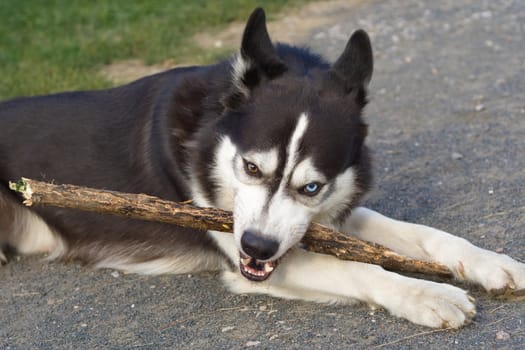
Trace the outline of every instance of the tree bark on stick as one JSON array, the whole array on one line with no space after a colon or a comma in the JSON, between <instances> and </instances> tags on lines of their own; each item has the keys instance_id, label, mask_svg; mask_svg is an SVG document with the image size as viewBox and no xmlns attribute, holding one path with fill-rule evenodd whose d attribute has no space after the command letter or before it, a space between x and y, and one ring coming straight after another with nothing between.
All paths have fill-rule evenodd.
<instances>
[{"instance_id":1,"label":"tree bark on stick","mask_svg":"<svg viewBox=\"0 0 525 350\"><path fill-rule=\"evenodd\" d=\"M10 182L10 188L15 191L21 193L27 206L42 205L76 209L114 215L136 219L160 222L201 230L211 230L231 233L233 229L233 218L231 212L213 208L201 208L183 203L177 203L142 194L131 194L105 190L94 189L71 185L58 185L22 178L19 182ZM349 260L380 265L386 269L400 272L419 273L445 278L453 277L451 271L445 266L435 263L408 258L398 254L380 245L366 242L318 224L312 223L301 241L305 250L332 255L343 260Z\"/></svg>"}]
</instances>

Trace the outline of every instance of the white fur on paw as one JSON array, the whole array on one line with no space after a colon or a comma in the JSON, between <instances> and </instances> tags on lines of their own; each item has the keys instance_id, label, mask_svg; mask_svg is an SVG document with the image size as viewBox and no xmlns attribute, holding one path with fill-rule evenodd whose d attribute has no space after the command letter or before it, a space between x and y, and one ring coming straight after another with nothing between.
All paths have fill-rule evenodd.
<instances>
[{"instance_id":1,"label":"white fur on paw","mask_svg":"<svg viewBox=\"0 0 525 350\"><path fill-rule=\"evenodd\" d=\"M504 294L515 293L518 295L525 293L525 264L519 262L504 254L500 254L473 246L467 253L459 257L455 265L451 268L459 278L464 279L478 283L484 287L487 291L497 295Z\"/></svg>"},{"instance_id":2,"label":"white fur on paw","mask_svg":"<svg viewBox=\"0 0 525 350\"><path fill-rule=\"evenodd\" d=\"M392 307L387 307L391 313L397 316L405 318L414 323L434 328L458 328L470 323L476 312L473 298L468 295L465 291L456 287L450 285L419 280L415 285L408 286L402 295L398 295L399 304Z\"/></svg>"}]
</instances>

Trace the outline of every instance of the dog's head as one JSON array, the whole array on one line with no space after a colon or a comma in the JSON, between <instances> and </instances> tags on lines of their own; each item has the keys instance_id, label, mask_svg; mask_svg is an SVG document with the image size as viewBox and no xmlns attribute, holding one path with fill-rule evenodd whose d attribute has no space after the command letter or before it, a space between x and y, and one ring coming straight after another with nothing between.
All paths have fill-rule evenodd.
<instances>
[{"instance_id":1,"label":"dog's head","mask_svg":"<svg viewBox=\"0 0 525 350\"><path fill-rule=\"evenodd\" d=\"M240 254L241 273L250 280L261 281L268 278L282 256L303 237L311 221L315 221L336 226L349 212L369 187L369 167L367 150L363 143L368 129L360 117L367 100L366 89L372 75L373 65L371 45L367 34L361 30L352 35L343 52L333 65L329 65L305 50L272 44L267 31L263 9L257 9L252 14L245 29L240 52L232 62L232 90L223 97L225 111L217 125L220 135L210 176L214 184L215 193L214 204L234 212L234 235Z\"/></svg>"}]
</instances>

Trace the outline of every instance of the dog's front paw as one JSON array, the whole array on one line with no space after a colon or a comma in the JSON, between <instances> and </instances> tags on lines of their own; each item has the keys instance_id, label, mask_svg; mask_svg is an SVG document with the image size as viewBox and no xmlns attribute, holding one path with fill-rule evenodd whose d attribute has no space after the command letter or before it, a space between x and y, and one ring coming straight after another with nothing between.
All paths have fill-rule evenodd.
<instances>
[{"instance_id":1,"label":"dog's front paw","mask_svg":"<svg viewBox=\"0 0 525 350\"><path fill-rule=\"evenodd\" d=\"M414 323L434 328L458 328L470 323L476 312L474 303L474 299L463 290L447 284L436 283L422 280L418 280L412 285L408 286L404 292L399 294L397 300L399 302L387 307L391 313L397 316L405 318Z\"/></svg>"},{"instance_id":2,"label":"dog's front paw","mask_svg":"<svg viewBox=\"0 0 525 350\"><path fill-rule=\"evenodd\" d=\"M525 264L519 262L504 254L500 254L472 246L458 258L454 265L450 266L458 278L478 283L484 287L489 292L493 294L511 297L525 297Z\"/></svg>"}]
</instances>

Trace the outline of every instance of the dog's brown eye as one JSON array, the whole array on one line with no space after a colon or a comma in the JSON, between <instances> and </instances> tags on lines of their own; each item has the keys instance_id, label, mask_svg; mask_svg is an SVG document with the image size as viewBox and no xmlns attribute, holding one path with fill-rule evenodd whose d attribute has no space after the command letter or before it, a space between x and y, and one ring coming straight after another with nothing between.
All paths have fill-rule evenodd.
<instances>
[{"instance_id":1,"label":"dog's brown eye","mask_svg":"<svg viewBox=\"0 0 525 350\"><path fill-rule=\"evenodd\" d=\"M262 175L259 169L255 164L248 161L244 161L244 166L245 170L248 175L256 177L260 177Z\"/></svg>"}]
</instances>

